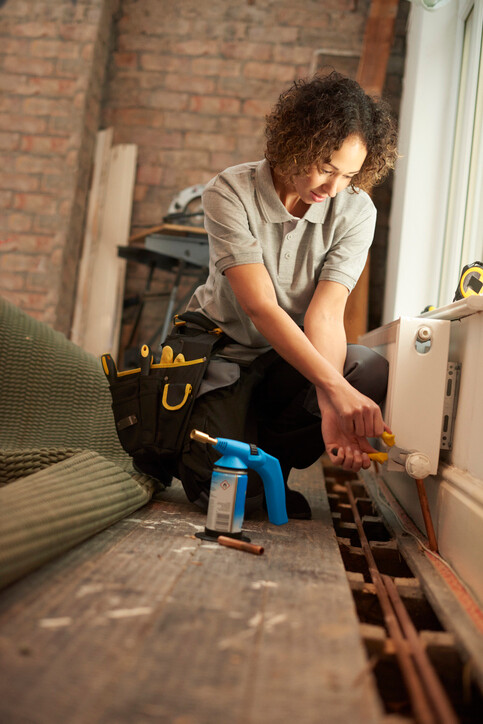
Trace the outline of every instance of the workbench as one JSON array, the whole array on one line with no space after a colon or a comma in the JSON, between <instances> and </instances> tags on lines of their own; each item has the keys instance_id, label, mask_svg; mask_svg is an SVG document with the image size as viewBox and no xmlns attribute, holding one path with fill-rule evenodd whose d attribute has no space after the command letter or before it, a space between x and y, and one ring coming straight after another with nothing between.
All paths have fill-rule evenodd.
<instances>
[{"instance_id":1,"label":"workbench","mask_svg":"<svg viewBox=\"0 0 483 724\"><path fill-rule=\"evenodd\" d=\"M118 246L118 255L128 261L147 265L149 270L144 289L137 301L134 321L127 344L128 348L133 344L146 301L151 300L166 300L166 306L162 323L147 343L157 349L164 340L171 326L173 315L183 310L190 297L197 287L204 282L208 274L209 258L208 234L203 228L164 223L129 237L129 246ZM171 274L167 292L151 294L151 283L156 269L160 269ZM182 281L189 279L191 283L188 292L179 300L178 293Z\"/></svg>"}]
</instances>

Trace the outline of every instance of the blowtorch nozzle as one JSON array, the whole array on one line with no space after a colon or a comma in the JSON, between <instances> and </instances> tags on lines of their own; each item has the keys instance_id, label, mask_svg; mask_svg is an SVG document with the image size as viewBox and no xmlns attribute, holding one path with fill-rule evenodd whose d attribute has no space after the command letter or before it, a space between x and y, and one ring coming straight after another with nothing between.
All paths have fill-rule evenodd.
<instances>
[{"instance_id":1,"label":"blowtorch nozzle","mask_svg":"<svg viewBox=\"0 0 483 724\"><path fill-rule=\"evenodd\" d=\"M190 434L190 438L206 444L210 444L215 445L218 443L217 439L211 437L207 434L195 429L193 429Z\"/></svg>"}]
</instances>

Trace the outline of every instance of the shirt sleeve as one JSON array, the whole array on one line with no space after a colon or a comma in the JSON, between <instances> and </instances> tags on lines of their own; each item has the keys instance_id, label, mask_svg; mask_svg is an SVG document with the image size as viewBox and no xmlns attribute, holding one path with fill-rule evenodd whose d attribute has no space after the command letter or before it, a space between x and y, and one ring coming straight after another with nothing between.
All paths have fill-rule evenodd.
<instances>
[{"instance_id":1,"label":"shirt sleeve","mask_svg":"<svg viewBox=\"0 0 483 724\"><path fill-rule=\"evenodd\" d=\"M326 256L320 273L319 280L326 280L339 282L348 288L349 292L353 289L363 270L367 258L368 252L373 240L376 220L376 210L374 204L365 193L359 204L358 212L349 222L346 216L342 218L340 227Z\"/></svg>"},{"instance_id":2,"label":"shirt sleeve","mask_svg":"<svg viewBox=\"0 0 483 724\"><path fill-rule=\"evenodd\" d=\"M211 257L219 273L224 273L228 268L239 265L251 263L263 263L263 254L260 244L250 231L247 213L242 201L233 189L219 177L211 185L206 188L203 194L204 223L209 239Z\"/></svg>"}]
</instances>

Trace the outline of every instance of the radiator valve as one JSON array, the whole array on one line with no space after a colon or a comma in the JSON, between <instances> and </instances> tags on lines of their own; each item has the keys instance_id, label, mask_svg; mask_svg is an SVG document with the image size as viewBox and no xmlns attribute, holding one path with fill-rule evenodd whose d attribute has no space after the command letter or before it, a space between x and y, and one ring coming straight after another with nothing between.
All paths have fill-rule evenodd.
<instances>
[{"instance_id":1,"label":"radiator valve","mask_svg":"<svg viewBox=\"0 0 483 724\"><path fill-rule=\"evenodd\" d=\"M417 340L422 343L427 342L431 340L432 334L430 327L426 326L422 326L418 329L417 334Z\"/></svg>"},{"instance_id":2,"label":"radiator valve","mask_svg":"<svg viewBox=\"0 0 483 724\"><path fill-rule=\"evenodd\" d=\"M407 455L405 462L405 468L408 475L415 479L424 479L430 474L431 466L430 459L426 454L419 452L412 452Z\"/></svg>"}]
</instances>

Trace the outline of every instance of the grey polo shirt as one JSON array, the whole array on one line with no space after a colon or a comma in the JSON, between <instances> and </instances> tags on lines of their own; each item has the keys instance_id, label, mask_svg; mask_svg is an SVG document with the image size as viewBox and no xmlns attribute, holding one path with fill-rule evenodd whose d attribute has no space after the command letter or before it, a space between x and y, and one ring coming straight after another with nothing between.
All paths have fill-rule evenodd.
<instances>
[{"instance_id":1,"label":"grey polo shirt","mask_svg":"<svg viewBox=\"0 0 483 724\"><path fill-rule=\"evenodd\" d=\"M272 280L279 304L297 324L301 325L319 279L340 282L351 291L363 269L374 232L376 211L370 197L363 191L355 193L348 189L339 192L336 197L310 206L303 218L292 216L283 205L274 188L269 162L265 160L231 167L218 175L206 185L203 195L203 205L210 248L209 276L206 282L196 290L187 309L200 311L216 323L239 344L226 350L228 356L250 361L271 347L241 308L224 273L230 267L253 263L264 263Z\"/></svg>"}]
</instances>

